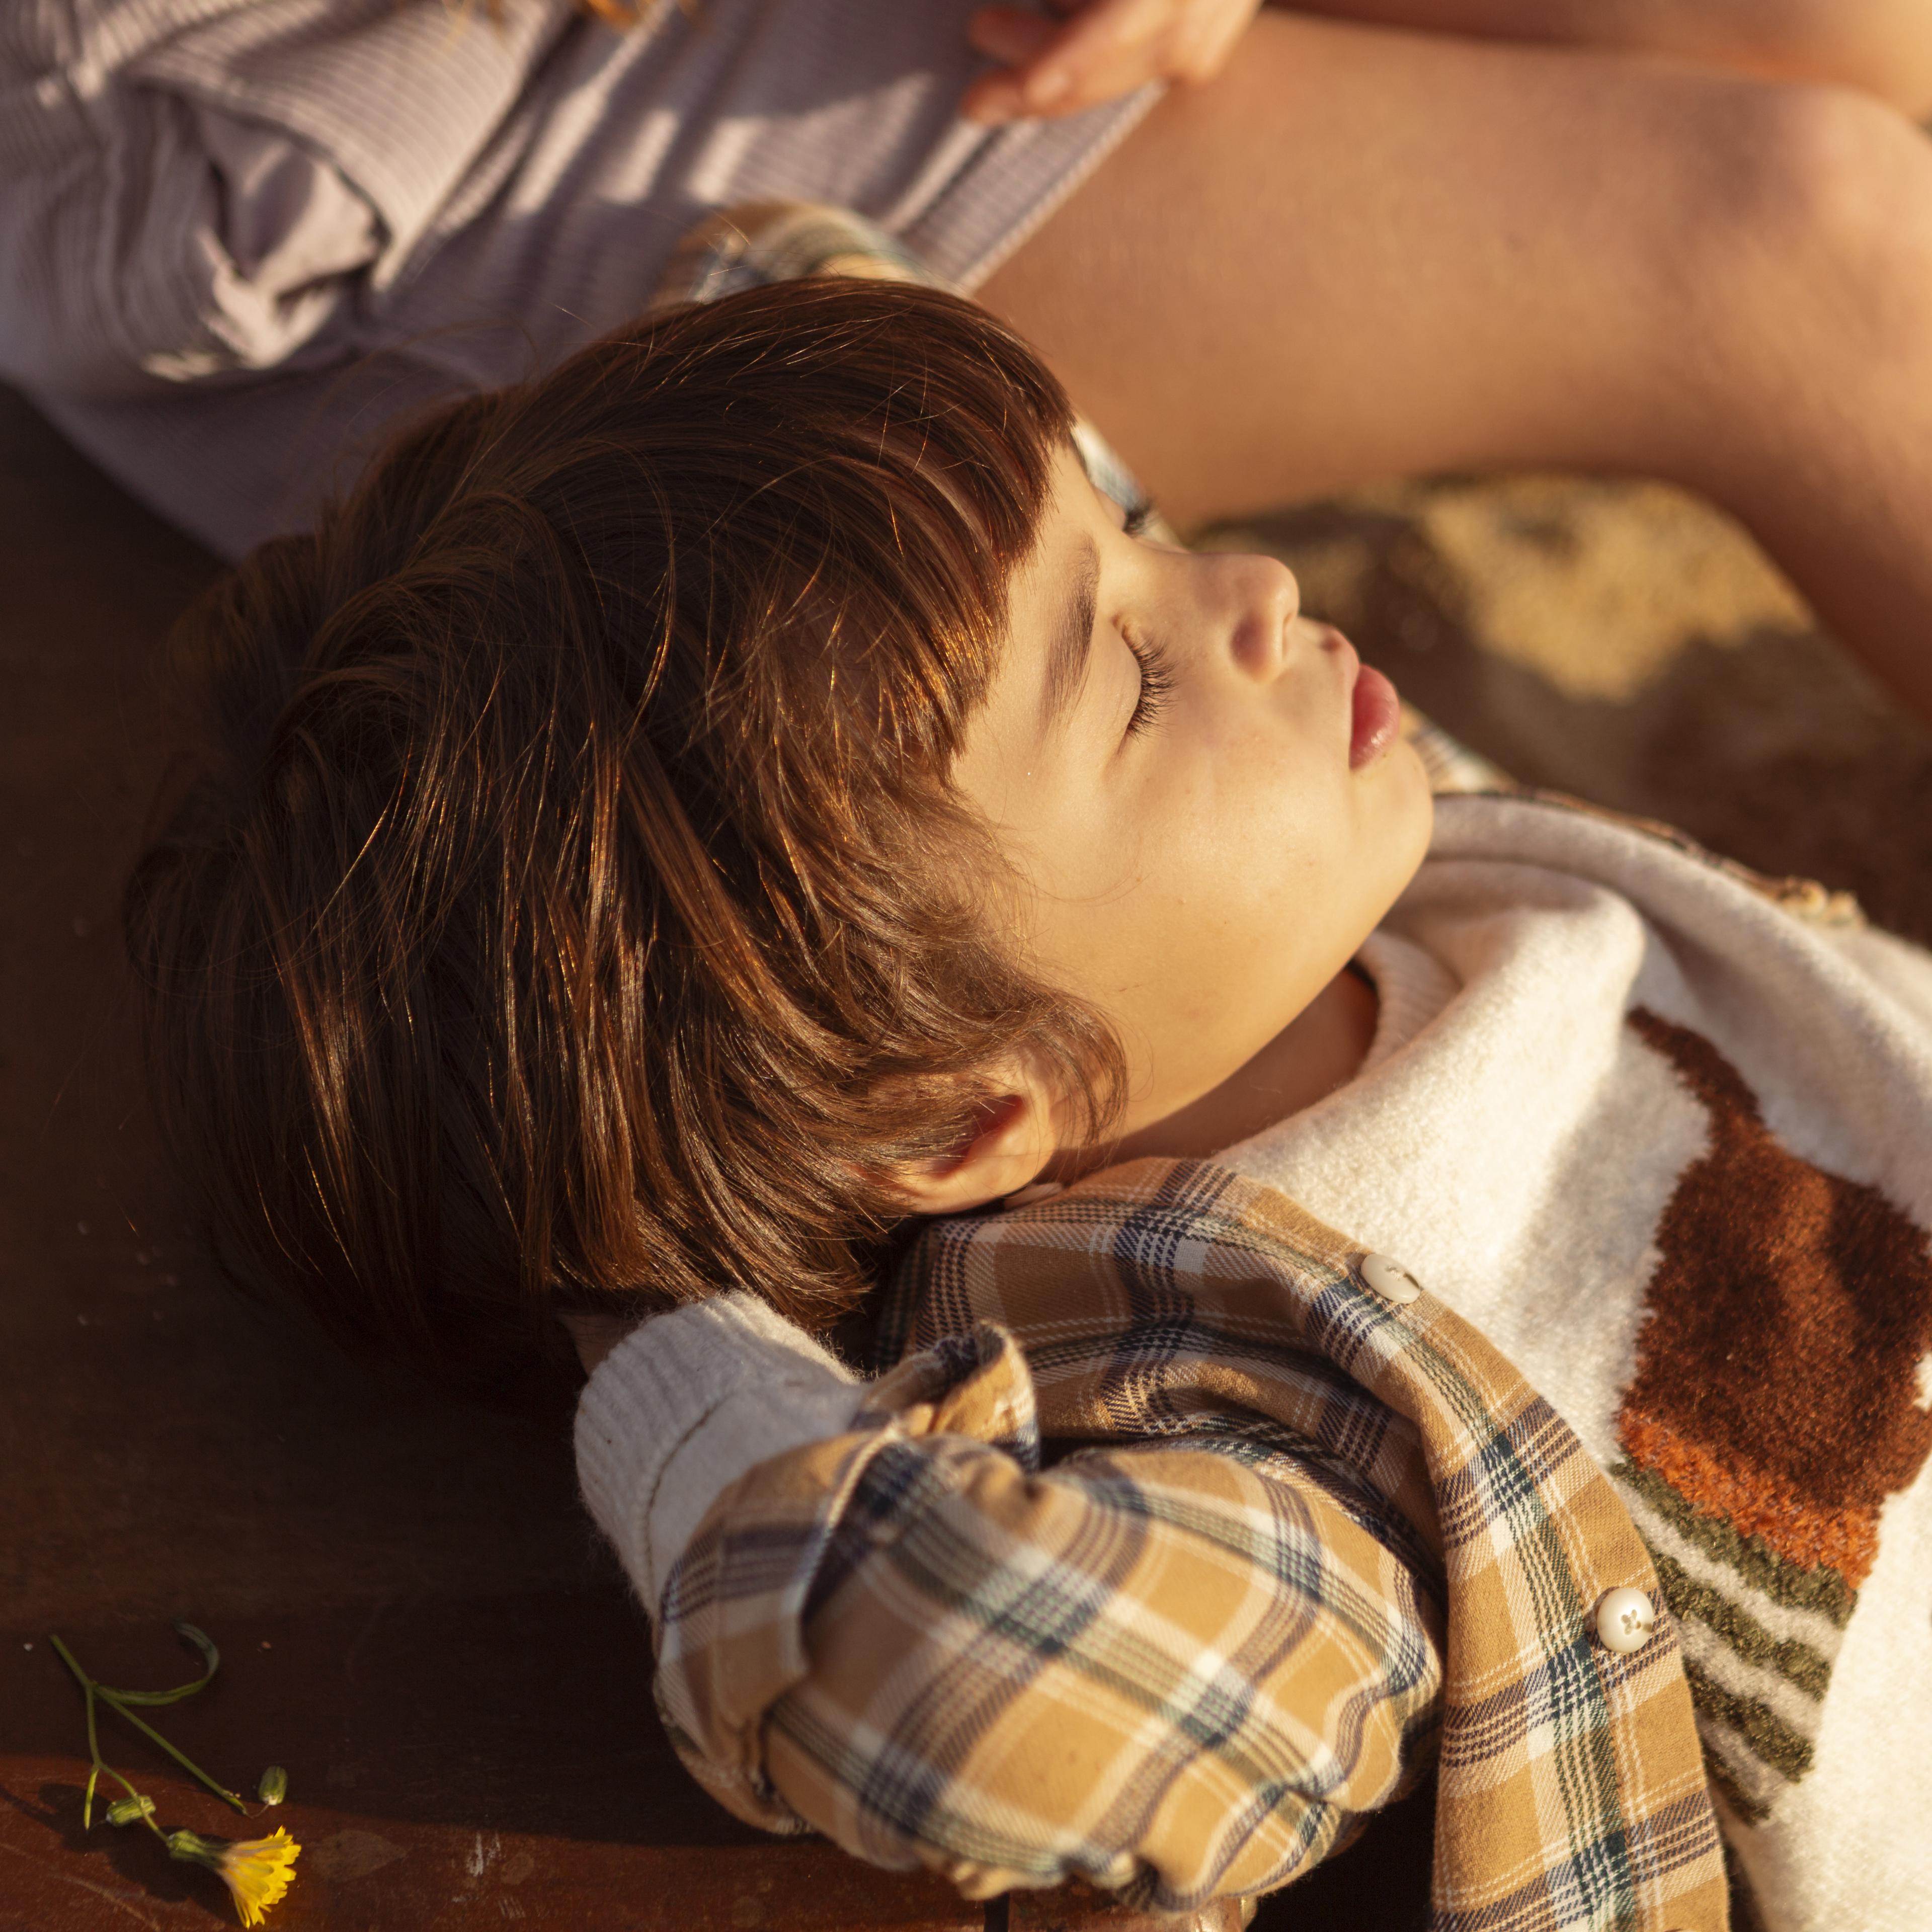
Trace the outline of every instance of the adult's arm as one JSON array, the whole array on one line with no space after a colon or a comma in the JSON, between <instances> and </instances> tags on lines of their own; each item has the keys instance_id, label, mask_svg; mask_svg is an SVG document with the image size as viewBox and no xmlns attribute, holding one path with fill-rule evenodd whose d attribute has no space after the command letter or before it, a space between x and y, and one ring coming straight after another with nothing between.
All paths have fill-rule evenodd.
<instances>
[{"instance_id":1,"label":"adult's arm","mask_svg":"<svg viewBox=\"0 0 1932 1932\"><path fill-rule=\"evenodd\" d=\"M913 1358L878 1383L864 1384L752 1298L738 1294L647 1322L605 1360L586 1388L576 1437L585 1497L632 1575L656 1627L659 1708L688 1768L737 1815L776 1831L814 1828L875 1864L939 1870L971 1897L1082 1875L1163 1910L1279 1885L1332 1849L1412 1775L1436 1720L1441 1681L1440 1615L1418 1578L1311 1469L1234 1436L1089 1448L1042 1470L1027 1363L1009 1335L988 1326Z\"/></svg>"}]
</instances>

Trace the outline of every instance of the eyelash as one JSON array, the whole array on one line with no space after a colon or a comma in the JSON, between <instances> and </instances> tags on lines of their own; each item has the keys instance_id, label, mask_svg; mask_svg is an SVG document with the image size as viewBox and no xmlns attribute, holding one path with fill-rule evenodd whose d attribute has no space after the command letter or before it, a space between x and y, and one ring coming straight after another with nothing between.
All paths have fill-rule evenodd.
<instances>
[{"instance_id":1,"label":"eyelash","mask_svg":"<svg viewBox=\"0 0 1932 1932\"><path fill-rule=\"evenodd\" d=\"M1127 736L1138 736L1151 729L1164 712L1174 688L1174 674L1171 661L1157 647L1138 646L1123 630L1121 637L1136 661L1140 675L1140 693L1125 729Z\"/></svg>"},{"instance_id":2,"label":"eyelash","mask_svg":"<svg viewBox=\"0 0 1932 1932\"><path fill-rule=\"evenodd\" d=\"M1154 514L1154 506L1151 499L1142 496L1124 506L1123 532L1128 537L1136 538L1144 533Z\"/></svg>"}]
</instances>

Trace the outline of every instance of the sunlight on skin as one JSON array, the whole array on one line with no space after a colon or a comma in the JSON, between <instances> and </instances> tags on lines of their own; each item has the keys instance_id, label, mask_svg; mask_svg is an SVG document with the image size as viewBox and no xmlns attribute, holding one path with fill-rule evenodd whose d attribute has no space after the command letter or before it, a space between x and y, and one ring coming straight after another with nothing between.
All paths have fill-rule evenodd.
<instances>
[{"instance_id":1,"label":"sunlight on skin","mask_svg":"<svg viewBox=\"0 0 1932 1932\"><path fill-rule=\"evenodd\" d=\"M905 1176L908 1197L922 1212L953 1211L1009 1192L1048 1169L1063 1177L1108 1155L1208 1153L1316 1100L1353 1075L1372 1036L1373 995L1346 965L1420 863L1432 827L1432 802L1419 758L1397 736L1395 693L1336 631L1301 617L1293 574L1268 556L1190 552L1135 536L1068 452L1063 454L1036 551L1012 586L1007 652L952 775L957 789L984 816L1023 887L1011 938L1041 976L1106 1014L1126 1047L1131 1083L1118 1141L1097 1151L1061 1144L1053 1096L1018 1066L1007 1102L944 1172Z\"/></svg>"},{"instance_id":2,"label":"sunlight on skin","mask_svg":"<svg viewBox=\"0 0 1932 1932\"><path fill-rule=\"evenodd\" d=\"M1062 1180L1118 1157L1209 1154L1322 1099L1354 1076L1373 1039L1376 995L1348 963L1420 864L1432 824L1432 802L1420 758L1399 736L1396 693L1335 629L1301 616L1294 575L1272 556L1187 550L1137 535L1091 484L1070 446L1061 452L1035 550L1011 586L1006 651L951 777L989 826L1018 886L1002 910L1010 943L1042 978L1102 1012L1122 1040L1130 1073L1126 1105L1112 1139L1097 1147L1067 1144L1060 1096L1024 1061L997 1070L1003 1090L982 1112L974 1138L947 1160L900 1176L908 1213L953 1213L1005 1196L1048 1172ZM574 1312L563 1316L587 1372L633 1325L626 1317Z\"/></svg>"}]
</instances>

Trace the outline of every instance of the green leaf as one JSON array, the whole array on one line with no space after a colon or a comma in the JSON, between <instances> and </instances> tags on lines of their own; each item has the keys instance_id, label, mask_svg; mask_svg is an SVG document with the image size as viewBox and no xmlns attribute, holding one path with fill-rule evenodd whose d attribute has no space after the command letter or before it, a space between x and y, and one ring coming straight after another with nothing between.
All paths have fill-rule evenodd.
<instances>
[{"instance_id":1,"label":"green leaf","mask_svg":"<svg viewBox=\"0 0 1932 1932\"><path fill-rule=\"evenodd\" d=\"M211 1682L220 1665L220 1654L217 1646L205 1632L190 1623L177 1620L172 1626L177 1634L200 1654L204 1663L203 1675L198 1679L165 1691L136 1691L101 1687L103 1693L120 1706L130 1704L148 1707L167 1706L194 1694Z\"/></svg>"},{"instance_id":2,"label":"green leaf","mask_svg":"<svg viewBox=\"0 0 1932 1932\"><path fill-rule=\"evenodd\" d=\"M198 1627L184 1620L173 1622L172 1627L178 1635L200 1653L205 1661L204 1682L212 1678L220 1666L220 1652L211 1637Z\"/></svg>"}]
</instances>

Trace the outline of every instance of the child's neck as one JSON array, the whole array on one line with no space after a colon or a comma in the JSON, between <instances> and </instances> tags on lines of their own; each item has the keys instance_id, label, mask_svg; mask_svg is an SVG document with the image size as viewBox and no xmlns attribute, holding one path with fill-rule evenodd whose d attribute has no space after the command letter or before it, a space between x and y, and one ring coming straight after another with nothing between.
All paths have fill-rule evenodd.
<instances>
[{"instance_id":1,"label":"child's neck","mask_svg":"<svg viewBox=\"0 0 1932 1932\"><path fill-rule=\"evenodd\" d=\"M1355 1076L1372 1042L1379 1007L1373 984L1353 969L1344 969L1290 1024L1228 1078L1186 1106L1126 1136L1109 1154L1109 1162L1148 1156L1208 1157L1322 1100Z\"/></svg>"}]
</instances>

